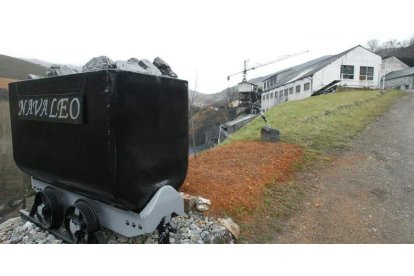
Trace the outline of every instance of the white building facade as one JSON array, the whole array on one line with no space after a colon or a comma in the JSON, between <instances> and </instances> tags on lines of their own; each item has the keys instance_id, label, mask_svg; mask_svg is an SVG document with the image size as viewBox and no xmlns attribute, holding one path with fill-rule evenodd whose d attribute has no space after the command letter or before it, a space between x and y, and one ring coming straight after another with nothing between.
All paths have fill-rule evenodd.
<instances>
[{"instance_id":1,"label":"white building facade","mask_svg":"<svg viewBox=\"0 0 414 276\"><path fill-rule=\"evenodd\" d=\"M382 60L380 56L361 46L357 46L337 55L323 57L308 62L276 73L270 77L264 80L264 91L261 96L261 100L262 108L266 110L278 104L292 100L298 100L306 98L316 94L324 93L337 86L356 88L366 88L373 89L379 87L381 64Z\"/></svg>"}]
</instances>

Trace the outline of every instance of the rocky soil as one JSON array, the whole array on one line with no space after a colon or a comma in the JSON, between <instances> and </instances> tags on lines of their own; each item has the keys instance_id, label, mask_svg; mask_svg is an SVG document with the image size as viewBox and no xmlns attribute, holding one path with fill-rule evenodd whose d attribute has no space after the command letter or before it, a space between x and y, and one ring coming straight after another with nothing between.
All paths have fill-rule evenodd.
<instances>
[{"instance_id":1,"label":"rocky soil","mask_svg":"<svg viewBox=\"0 0 414 276\"><path fill-rule=\"evenodd\" d=\"M303 151L300 146L283 143L264 143L256 141L237 141L222 147L217 147L208 151L200 153L196 158L190 156L188 172L186 179L180 190L185 193L201 196L207 198L213 203L210 210L210 214L220 215L225 212L231 216L237 216L241 210L251 210L255 208L262 198L265 184L274 181L283 182L292 172L292 165L297 161L302 159Z\"/></svg>"},{"instance_id":2,"label":"rocky soil","mask_svg":"<svg viewBox=\"0 0 414 276\"><path fill-rule=\"evenodd\" d=\"M231 244L235 242L235 238L232 234L226 227L233 231L235 225L231 219L216 219L205 216L200 213L190 211L183 216L176 217L172 219L173 223L176 227L175 233L170 233L170 243L175 244ZM63 241L59 239L38 227L33 223L25 221L19 217L15 217L8 220L0 225L0 243L7 244L59 244ZM154 244L158 243L158 231L152 233L134 238L127 238L121 235L113 233L112 231L106 230L104 234L110 244L126 243L133 244Z\"/></svg>"}]
</instances>

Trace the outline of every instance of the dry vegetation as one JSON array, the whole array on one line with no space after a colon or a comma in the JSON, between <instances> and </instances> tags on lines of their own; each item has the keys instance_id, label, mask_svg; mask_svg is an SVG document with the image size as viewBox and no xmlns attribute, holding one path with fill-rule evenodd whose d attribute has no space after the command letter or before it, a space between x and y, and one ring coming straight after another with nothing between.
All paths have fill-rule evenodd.
<instances>
[{"instance_id":1,"label":"dry vegetation","mask_svg":"<svg viewBox=\"0 0 414 276\"><path fill-rule=\"evenodd\" d=\"M13 159L12 149L11 134L9 114L9 106L8 102L4 101L0 101L0 192L0 205L6 204L11 202L17 199L21 198L25 190L22 185L24 177L23 173L18 169Z\"/></svg>"},{"instance_id":2,"label":"dry vegetation","mask_svg":"<svg viewBox=\"0 0 414 276\"><path fill-rule=\"evenodd\" d=\"M7 89L8 89L8 84L12 82L13 82L17 81L15 79L5 78L0 78L0 88Z\"/></svg>"}]
</instances>

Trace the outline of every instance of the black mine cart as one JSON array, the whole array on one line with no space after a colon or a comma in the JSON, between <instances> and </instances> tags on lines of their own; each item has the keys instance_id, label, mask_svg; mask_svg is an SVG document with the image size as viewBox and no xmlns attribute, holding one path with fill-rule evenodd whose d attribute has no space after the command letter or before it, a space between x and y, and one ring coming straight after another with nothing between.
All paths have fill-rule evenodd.
<instances>
[{"instance_id":1,"label":"black mine cart","mask_svg":"<svg viewBox=\"0 0 414 276\"><path fill-rule=\"evenodd\" d=\"M92 72L16 82L9 85L13 149L15 162L22 171L32 176L32 186L36 193L35 200L30 212L22 212L23 216L47 229L60 233L70 242L85 243L100 241L101 229L108 229L130 238L158 229L166 239L171 216L184 214L183 199L177 191L185 179L188 165L188 86L186 81L131 72L114 70L101 70Z\"/></svg>"}]
</instances>

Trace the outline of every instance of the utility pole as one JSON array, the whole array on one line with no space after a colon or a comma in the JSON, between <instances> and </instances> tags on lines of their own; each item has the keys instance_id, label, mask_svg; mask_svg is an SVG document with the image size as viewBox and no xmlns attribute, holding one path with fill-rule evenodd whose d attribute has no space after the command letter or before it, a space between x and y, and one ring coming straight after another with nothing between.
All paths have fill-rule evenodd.
<instances>
[{"instance_id":1,"label":"utility pole","mask_svg":"<svg viewBox=\"0 0 414 276\"><path fill-rule=\"evenodd\" d=\"M385 64L384 62L383 74L382 79L383 77L382 86L382 92L385 92L385 79L386 71Z\"/></svg>"}]
</instances>

